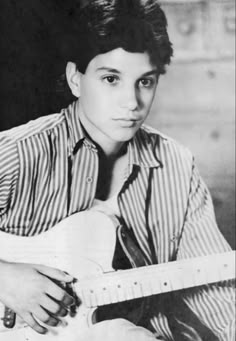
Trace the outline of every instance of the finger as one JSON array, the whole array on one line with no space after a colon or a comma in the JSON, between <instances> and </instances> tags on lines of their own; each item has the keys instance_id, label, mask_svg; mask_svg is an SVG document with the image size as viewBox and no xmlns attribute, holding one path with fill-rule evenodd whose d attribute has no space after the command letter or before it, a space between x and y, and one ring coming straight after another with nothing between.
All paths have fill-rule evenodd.
<instances>
[{"instance_id":1,"label":"finger","mask_svg":"<svg viewBox=\"0 0 236 341\"><path fill-rule=\"evenodd\" d=\"M45 296L40 300L40 304L47 312L48 310L49 315L51 315L63 317L67 315L68 311L69 310L59 304L60 303L56 302L51 298L47 296Z\"/></svg>"},{"instance_id":2,"label":"finger","mask_svg":"<svg viewBox=\"0 0 236 341\"><path fill-rule=\"evenodd\" d=\"M47 289L46 294L50 296L53 299L61 303L66 306L69 306L74 304L75 302L74 298L70 295L63 289L61 288L53 282L51 282Z\"/></svg>"},{"instance_id":3,"label":"finger","mask_svg":"<svg viewBox=\"0 0 236 341\"><path fill-rule=\"evenodd\" d=\"M74 280L73 276L70 275L61 270L46 266L42 265L35 265L35 268L42 274L46 276L59 281L62 282L70 283L71 282Z\"/></svg>"},{"instance_id":4,"label":"finger","mask_svg":"<svg viewBox=\"0 0 236 341\"><path fill-rule=\"evenodd\" d=\"M21 316L26 323L34 330L38 333L42 334L46 334L48 330L44 327L39 324L33 316L32 314L28 313L26 314Z\"/></svg>"},{"instance_id":5,"label":"finger","mask_svg":"<svg viewBox=\"0 0 236 341\"><path fill-rule=\"evenodd\" d=\"M75 299L67 293L65 292L63 299L62 298L61 302L65 307L69 307L75 304Z\"/></svg>"},{"instance_id":6,"label":"finger","mask_svg":"<svg viewBox=\"0 0 236 341\"><path fill-rule=\"evenodd\" d=\"M56 316L63 317L64 317L68 314L68 310L66 308L62 307L61 306L56 314Z\"/></svg>"},{"instance_id":7,"label":"finger","mask_svg":"<svg viewBox=\"0 0 236 341\"><path fill-rule=\"evenodd\" d=\"M41 297L39 303L41 307L42 307L50 313L53 314L57 314L60 308L60 304L47 295L45 295Z\"/></svg>"},{"instance_id":8,"label":"finger","mask_svg":"<svg viewBox=\"0 0 236 341\"><path fill-rule=\"evenodd\" d=\"M50 313L40 306L39 306L34 310L33 314L38 320L50 326L57 326L60 321L55 317L50 315Z\"/></svg>"}]
</instances>

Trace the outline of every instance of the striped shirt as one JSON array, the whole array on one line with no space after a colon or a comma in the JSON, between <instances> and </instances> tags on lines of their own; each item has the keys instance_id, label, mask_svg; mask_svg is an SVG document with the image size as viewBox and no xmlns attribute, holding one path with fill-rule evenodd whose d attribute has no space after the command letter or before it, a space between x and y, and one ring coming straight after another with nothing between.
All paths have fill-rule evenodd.
<instances>
[{"instance_id":1,"label":"striped shirt","mask_svg":"<svg viewBox=\"0 0 236 341\"><path fill-rule=\"evenodd\" d=\"M30 236L38 234L49 229L64 218L74 213L91 208L95 199L99 162L96 146L86 137L77 115L75 102L58 114L49 115L10 130L0 133L0 229L6 232L24 236ZM126 226L132 230L149 264L160 263L180 259L227 251L231 249L217 227L210 195L196 168L192 154L184 147L153 129L143 125L132 140L128 142L128 170L118 197L120 213ZM211 285L183 292L181 299L189 310L195 314L220 340L233 340L234 335L232 318L234 314L232 291L229 283L224 282L216 285ZM150 319L150 325L158 337L162 337L166 340L173 340L169 320L159 302L157 307L153 298L154 312Z\"/></svg>"}]
</instances>

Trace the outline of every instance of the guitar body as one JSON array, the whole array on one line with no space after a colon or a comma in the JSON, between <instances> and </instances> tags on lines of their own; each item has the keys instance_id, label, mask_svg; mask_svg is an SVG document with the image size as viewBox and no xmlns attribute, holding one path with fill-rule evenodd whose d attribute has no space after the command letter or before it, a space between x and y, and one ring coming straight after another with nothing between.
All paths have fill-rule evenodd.
<instances>
[{"instance_id":1,"label":"guitar body","mask_svg":"<svg viewBox=\"0 0 236 341\"><path fill-rule=\"evenodd\" d=\"M80 280L86 278L106 272L114 271L112 267L112 262L116 241L116 229L111 219L102 213L94 211L92 212L85 211L68 217L50 230L35 237L21 237L12 235L5 233L1 233L0 242L0 258L12 262L21 262L46 265L61 269L69 273ZM64 318L68 326L60 326L52 329L45 335L41 335L37 333L29 327L25 326L18 316L15 329L0 329L0 337L1 341L41 341L39 340L49 341L58 340L56 341L74 340L79 341L78 336L92 324L94 319L96 309L84 307L82 303L78 308L75 316ZM0 306L0 316L3 316L4 305Z\"/></svg>"}]
</instances>

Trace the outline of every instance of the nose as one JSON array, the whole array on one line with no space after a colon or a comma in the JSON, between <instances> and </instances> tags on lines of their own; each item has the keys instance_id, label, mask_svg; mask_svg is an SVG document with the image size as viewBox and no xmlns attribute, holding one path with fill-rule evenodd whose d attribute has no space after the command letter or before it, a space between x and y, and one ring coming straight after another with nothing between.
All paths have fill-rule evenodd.
<instances>
[{"instance_id":1,"label":"nose","mask_svg":"<svg viewBox=\"0 0 236 341\"><path fill-rule=\"evenodd\" d=\"M137 89L133 86L128 86L130 87L125 87L122 92L121 101L121 107L126 109L130 111L134 111L138 108L139 102L138 94Z\"/></svg>"}]
</instances>

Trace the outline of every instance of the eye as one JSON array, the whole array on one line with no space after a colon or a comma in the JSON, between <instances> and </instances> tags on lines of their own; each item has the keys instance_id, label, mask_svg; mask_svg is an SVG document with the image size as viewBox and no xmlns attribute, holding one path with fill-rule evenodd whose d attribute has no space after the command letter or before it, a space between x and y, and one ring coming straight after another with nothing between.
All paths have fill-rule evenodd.
<instances>
[{"instance_id":1,"label":"eye","mask_svg":"<svg viewBox=\"0 0 236 341\"><path fill-rule=\"evenodd\" d=\"M151 78L142 78L144 79L140 79L139 84L141 87L147 88L151 88L153 87L155 83L155 79Z\"/></svg>"},{"instance_id":2,"label":"eye","mask_svg":"<svg viewBox=\"0 0 236 341\"><path fill-rule=\"evenodd\" d=\"M103 77L103 80L107 83L112 85L116 84L119 80L119 78L117 76L113 75L110 75Z\"/></svg>"}]
</instances>

